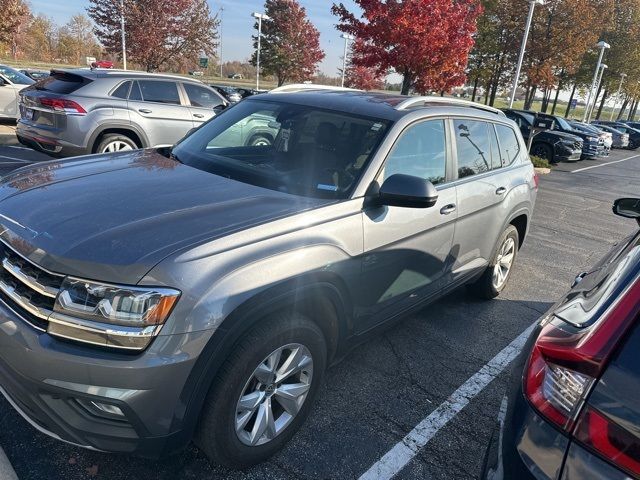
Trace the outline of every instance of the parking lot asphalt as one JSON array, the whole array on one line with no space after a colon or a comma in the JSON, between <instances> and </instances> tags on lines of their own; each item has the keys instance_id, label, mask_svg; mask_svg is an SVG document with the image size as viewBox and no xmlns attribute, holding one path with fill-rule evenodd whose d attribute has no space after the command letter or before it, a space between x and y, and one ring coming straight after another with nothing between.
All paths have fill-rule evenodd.
<instances>
[{"instance_id":1,"label":"parking lot asphalt","mask_svg":"<svg viewBox=\"0 0 640 480\"><path fill-rule=\"evenodd\" d=\"M549 175L542 178L531 231L519 255L508 287L498 299L488 302L474 300L463 288L396 325L361 346L328 371L318 401L306 424L282 452L266 463L243 472L232 472L210 464L195 447L156 461L125 456L96 453L59 443L35 431L4 400L0 399L0 443L21 479L75 480L89 478L120 479L343 479L360 478L365 472L374 473L367 478L386 478L383 459L397 460L404 440L418 425L428 427L420 431L422 448L411 449L395 479L474 479L478 475L485 448L495 424L508 376L508 369L496 369L496 357L504 363L516 339L567 290L575 275L596 262L617 241L637 228L636 223L613 216L610 205L618 197L640 195L640 154L616 151L608 158L561 165ZM13 162L33 159L34 152L0 146L0 175L16 167ZM490 377L482 376L486 389L465 388L489 362Z\"/></svg>"}]
</instances>

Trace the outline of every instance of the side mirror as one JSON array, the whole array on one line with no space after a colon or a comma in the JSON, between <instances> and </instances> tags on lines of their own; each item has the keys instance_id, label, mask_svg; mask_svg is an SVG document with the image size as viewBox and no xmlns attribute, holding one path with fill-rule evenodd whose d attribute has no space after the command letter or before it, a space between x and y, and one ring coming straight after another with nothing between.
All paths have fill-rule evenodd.
<instances>
[{"instance_id":1,"label":"side mirror","mask_svg":"<svg viewBox=\"0 0 640 480\"><path fill-rule=\"evenodd\" d=\"M224 111L228 106L227 104L220 104L213 108L214 113L217 115Z\"/></svg>"},{"instance_id":2,"label":"side mirror","mask_svg":"<svg viewBox=\"0 0 640 480\"><path fill-rule=\"evenodd\" d=\"M616 215L626 218L632 218L637 220L640 225L640 198L623 198L617 200L614 202L613 211Z\"/></svg>"},{"instance_id":3,"label":"side mirror","mask_svg":"<svg viewBox=\"0 0 640 480\"><path fill-rule=\"evenodd\" d=\"M378 194L378 202L380 205L410 208L428 208L432 207L436 204L438 197L438 192L432 183L419 177L401 174L395 174L388 178L379 189Z\"/></svg>"},{"instance_id":4,"label":"side mirror","mask_svg":"<svg viewBox=\"0 0 640 480\"><path fill-rule=\"evenodd\" d=\"M2 78L0 78L0 86L5 86L6 84L5 80Z\"/></svg>"}]
</instances>

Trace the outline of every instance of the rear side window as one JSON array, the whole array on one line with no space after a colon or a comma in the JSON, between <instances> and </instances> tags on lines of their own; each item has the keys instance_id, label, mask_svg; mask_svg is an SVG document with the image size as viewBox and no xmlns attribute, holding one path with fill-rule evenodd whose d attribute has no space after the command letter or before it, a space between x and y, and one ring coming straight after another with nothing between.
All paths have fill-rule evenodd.
<instances>
[{"instance_id":1,"label":"rear side window","mask_svg":"<svg viewBox=\"0 0 640 480\"><path fill-rule=\"evenodd\" d=\"M181 103L176 82L168 81L160 81L140 80L138 82L142 95L143 101L150 102L179 105Z\"/></svg>"},{"instance_id":2,"label":"rear side window","mask_svg":"<svg viewBox=\"0 0 640 480\"><path fill-rule=\"evenodd\" d=\"M214 91L199 85L184 83L183 85L192 106L212 109L223 104L223 102L219 96Z\"/></svg>"},{"instance_id":3,"label":"rear side window","mask_svg":"<svg viewBox=\"0 0 640 480\"><path fill-rule=\"evenodd\" d=\"M512 128L502 125L496 125L496 133L497 131L500 147L500 156L501 166L504 167L512 164L519 156L521 148L516 134Z\"/></svg>"},{"instance_id":4,"label":"rear side window","mask_svg":"<svg viewBox=\"0 0 640 480\"><path fill-rule=\"evenodd\" d=\"M127 99L131 85L132 81L128 81L123 83L115 89L111 95L113 97L124 99Z\"/></svg>"},{"instance_id":5,"label":"rear side window","mask_svg":"<svg viewBox=\"0 0 640 480\"><path fill-rule=\"evenodd\" d=\"M63 72L55 72L50 76L38 81L34 86L35 89L61 94L70 94L93 81L89 79L75 74Z\"/></svg>"},{"instance_id":6,"label":"rear side window","mask_svg":"<svg viewBox=\"0 0 640 480\"><path fill-rule=\"evenodd\" d=\"M492 170L491 142L492 126L485 122L470 120L454 120L454 126L456 139L458 166L458 178L464 178Z\"/></svg>"},{"instance_id":7,"label":"rear side window","mask_svg":"<svg viewBox=\"0 0 640 480\"><path fill-rule=\"evenodd\" d=\"M415 176L428 180L435 185L443 183L446 177L446 142L444 121L439 120L421 122L406 129L396 143L384 166L383 181L395 174L403 174Z\"/></svg>"}]
</instances>

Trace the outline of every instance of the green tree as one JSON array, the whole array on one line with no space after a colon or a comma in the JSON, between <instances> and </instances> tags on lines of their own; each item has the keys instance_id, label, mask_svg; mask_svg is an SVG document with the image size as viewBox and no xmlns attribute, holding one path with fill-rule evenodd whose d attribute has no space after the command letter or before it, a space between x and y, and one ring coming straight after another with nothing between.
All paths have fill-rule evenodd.
<instances>
[{"instance_id":1,"label":"green tree","mask_svg":"<svg viewBox=\"0 0 640 480\"><path fill-rule=\"evenodd\" d=\"M320 47L319 32L307 17L305 8L301 7L296 0L267 0L265 4L265 12L269 19L262 22L261 56L260 60L262 72L266 75L276 76L278 87L287 82L298 82L308 80L316 73L318 64L324 59L325 55ZM252 55L251 63L257 66L257 52ZM254 36L254 48L257 49L258 37ZM258 30L258 22L254 27Z\"/></svg>"}]
</instances>

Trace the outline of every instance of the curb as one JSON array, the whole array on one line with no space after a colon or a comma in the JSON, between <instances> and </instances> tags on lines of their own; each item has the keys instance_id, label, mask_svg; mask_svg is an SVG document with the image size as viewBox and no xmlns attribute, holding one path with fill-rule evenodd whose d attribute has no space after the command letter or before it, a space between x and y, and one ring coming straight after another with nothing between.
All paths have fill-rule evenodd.
<instances>
[{"instance_id":1,"label":"curb","mask_svg":"<svg viewBox=\"0 0 640 480\"><path fill-rule=\"evenodd\" d=\"M0 480L19 480L10 462L4 452L1 446L0 449Z\"/></svg>"},{"instance_id":2,"label":"curb","mask_svg":"<svg viewBox=\"0 0 640 480\"><path fill-rule=\"evenodd\" d=\"M545 175L550 174L551 170L548 168L535 168L536 173L540 174L541 175Z\"/></svg>"}]
</instances>

